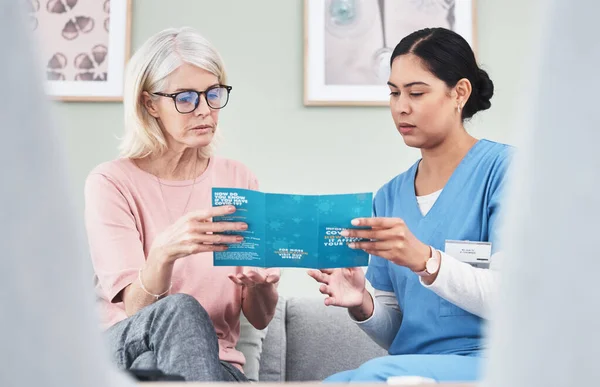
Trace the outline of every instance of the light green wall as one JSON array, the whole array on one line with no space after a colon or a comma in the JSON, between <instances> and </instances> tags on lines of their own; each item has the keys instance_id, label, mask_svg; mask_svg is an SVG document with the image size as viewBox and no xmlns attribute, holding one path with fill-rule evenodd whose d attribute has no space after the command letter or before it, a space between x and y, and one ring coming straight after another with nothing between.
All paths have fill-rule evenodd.
<instances>
[{"instance_id":1,"label":"light green wall","mask_svg":"<svg viewBox=\"0 0 600 387\"><path fill-rule=\"evenodd\" d=\"M270 191L311 193L322 192L373 191L390 178L408 167L418 156L417 152L405 147L392 124L388 110L383 107L303 107L303 0L133 0L132 49L136 48L152 34L164 28L188 25L197 28L214 44L223 56L233 90L231 102L221 115L220 124L225 137L219 153L245 162L259 177L262 189ZM526 90L521 90L523 60L529 55L528 46L537 25L535 12L537 0L531 2L478 0L478 57L496 84L496 93L491 110L484 112L471 123L470 130L476 136L511 143L513 138L512 124L516 101ZM56 119L65 141L76 207L81 215L83 204L82 191L86 174L98 163L116 157L117 138L122 132L122 107L117 103L57 103L53 104ZM311 292L317 293L302 271L285 272L281 289L284 294L298 294L305 291L310 283Z\"/></svg>"}]
</instances>

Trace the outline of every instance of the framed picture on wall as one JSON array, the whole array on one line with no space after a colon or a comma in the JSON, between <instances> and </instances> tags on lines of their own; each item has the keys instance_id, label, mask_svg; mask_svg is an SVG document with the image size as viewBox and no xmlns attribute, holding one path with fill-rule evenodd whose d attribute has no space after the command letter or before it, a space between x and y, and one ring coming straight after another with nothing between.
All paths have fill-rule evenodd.
<instances>
[{"instance_id":1,"label":"framed picture on wall","mask_svg":"<svg viewBox=\"0 0 600 387\"><path fill-rule=\"evenodd\" d=\"M351 105L358 106L389 105L389 90L386 84L389 74L391 53L398 42L405 36L417 30L427 27L444 27L454 30L466 39L476 51L475 0L304 0L304 104L308 106L322 105L337 106Z\"/></svg>"},{"instance_id":2,"label":"framed picture on wall","mask_svg":"<svg viewBox=\"0 0 600 387\"><path fill-rule=\"evenodd\" d=\"M30 28L34 31L45 72L47 94L57 99L69 101L122 101L124 72L125 64L129 57L130 44L131 0L25 0L30 7L29 18Z\"/></svg>"}]
</instances>

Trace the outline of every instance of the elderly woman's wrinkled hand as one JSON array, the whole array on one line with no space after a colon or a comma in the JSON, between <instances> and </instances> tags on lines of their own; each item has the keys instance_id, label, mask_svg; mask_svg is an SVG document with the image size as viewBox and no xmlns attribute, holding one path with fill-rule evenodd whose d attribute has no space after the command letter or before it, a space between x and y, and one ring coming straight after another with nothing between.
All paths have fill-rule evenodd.
<instances>
[{"instance_id":1,"label":"elderly woman's wrinkled hand","mask_svg":"<svg viewBox=\"0 0 600 387\"><path fill-rule=\"evenodd\" d=\"M237 235L221 234L227 231L247 231L247 224L242 222L212 222L212 218L235 213L235 206L220 206L188 213L156 237L150 251L149 258L158 259L170 264L180 258L203 252L226 251L229 244L239 243L243 242L243 237Z\"/></svg>"},{"instance_id":2,"label":"elderly woman's wrinkled hand","mask_svg":"<svg viewBox=\"0 0 600 387\"><path fill-rule=\"evenodd\" d=\"M278 283L280 279L280 270L275 268L263 269L259 268L255 268L251 270L243 273L235 274L229 274L229 278L235 283L242 286L246 286L250 288L258 286L264 286L273 285Z\"/></svg>"}]
</instances>

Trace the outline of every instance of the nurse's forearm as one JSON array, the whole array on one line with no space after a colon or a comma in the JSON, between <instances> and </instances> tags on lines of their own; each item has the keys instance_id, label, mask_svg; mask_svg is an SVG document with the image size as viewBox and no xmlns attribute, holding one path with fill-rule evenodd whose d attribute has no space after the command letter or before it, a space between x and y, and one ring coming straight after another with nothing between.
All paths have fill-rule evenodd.
<instances>
[{"instance_id":1,"label":"nurse's forearm","mask_svg":"<svg viewBox=\"0 0 600 387\"><path fill-rule=\"evenodd\" d=\"M394 292L388 292L375 289L374 296L374 308L372 316L366 320L362 321L355 321L358 327L366 333L373 340L384 349L389 349L397 334L400 328L402 320L402 314L396 298Z\"/></svg>"},{"instance_id":2,"label":"nurse's forearm","mask_svg":"<svg viewBox=\"0 0 600 387\"><path fill-rule=\"evenodd\" d=\"M490 307L497 294L498 278L500 274L497 270L476 268L466 263L462 262L447 254L442 253L442 261L438 275L433 283L427 284L421 279L423 285L433 291L438 295L457 306L471 313L483 318L487 318L489 313ZM494 267L498 268L501 257L498 253L493 256L491 261L495 263Z\"/></svg>"},{"instance_id":3,"label":"nurse's forearm","mask_svg":"<svg viewBox=\"0 0 600 387\"><path fill-rule=\"evenodd\" d=\"M370 293L365 289L363 292L363 300L362 304L356 307L352 307L348 309L351 315L355 320L359 321L363 321L369 319L373 315L374 305L373 299Z\"/></svg>"}]
</instances>

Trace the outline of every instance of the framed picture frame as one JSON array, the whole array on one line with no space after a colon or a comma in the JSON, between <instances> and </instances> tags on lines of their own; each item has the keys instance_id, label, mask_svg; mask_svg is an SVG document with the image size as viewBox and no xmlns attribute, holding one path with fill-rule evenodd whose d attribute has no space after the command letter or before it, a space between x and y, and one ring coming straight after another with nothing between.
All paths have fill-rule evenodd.
<instances>
[{"instance_id":1,"label":"framed picture frame","mask_svg":"<svg viewBox=\"0 0 600 387\"><path fill-rule=\"evenodd\" d=\"M389 61L395 45L405 36L416 30L427 27L445 27L455 31L465 38L476 53L476 0L304 0L304 106L389 106L389 91L386 85L389 74Z\"/></svg>"},{"instance_id":2,"label":"framed picture frame","mask_svg":"<svg viewBox=\"0 0 600 387\"><path fill-rule=\"evenodd\" d=\"M37 41L41 62L46 77L45 84L46 94L53 98L64 101L122 101L125 64L130 56L130 43L132 0L25 0L30 5L29 22Z\"/></svg>"}]
</instances>

